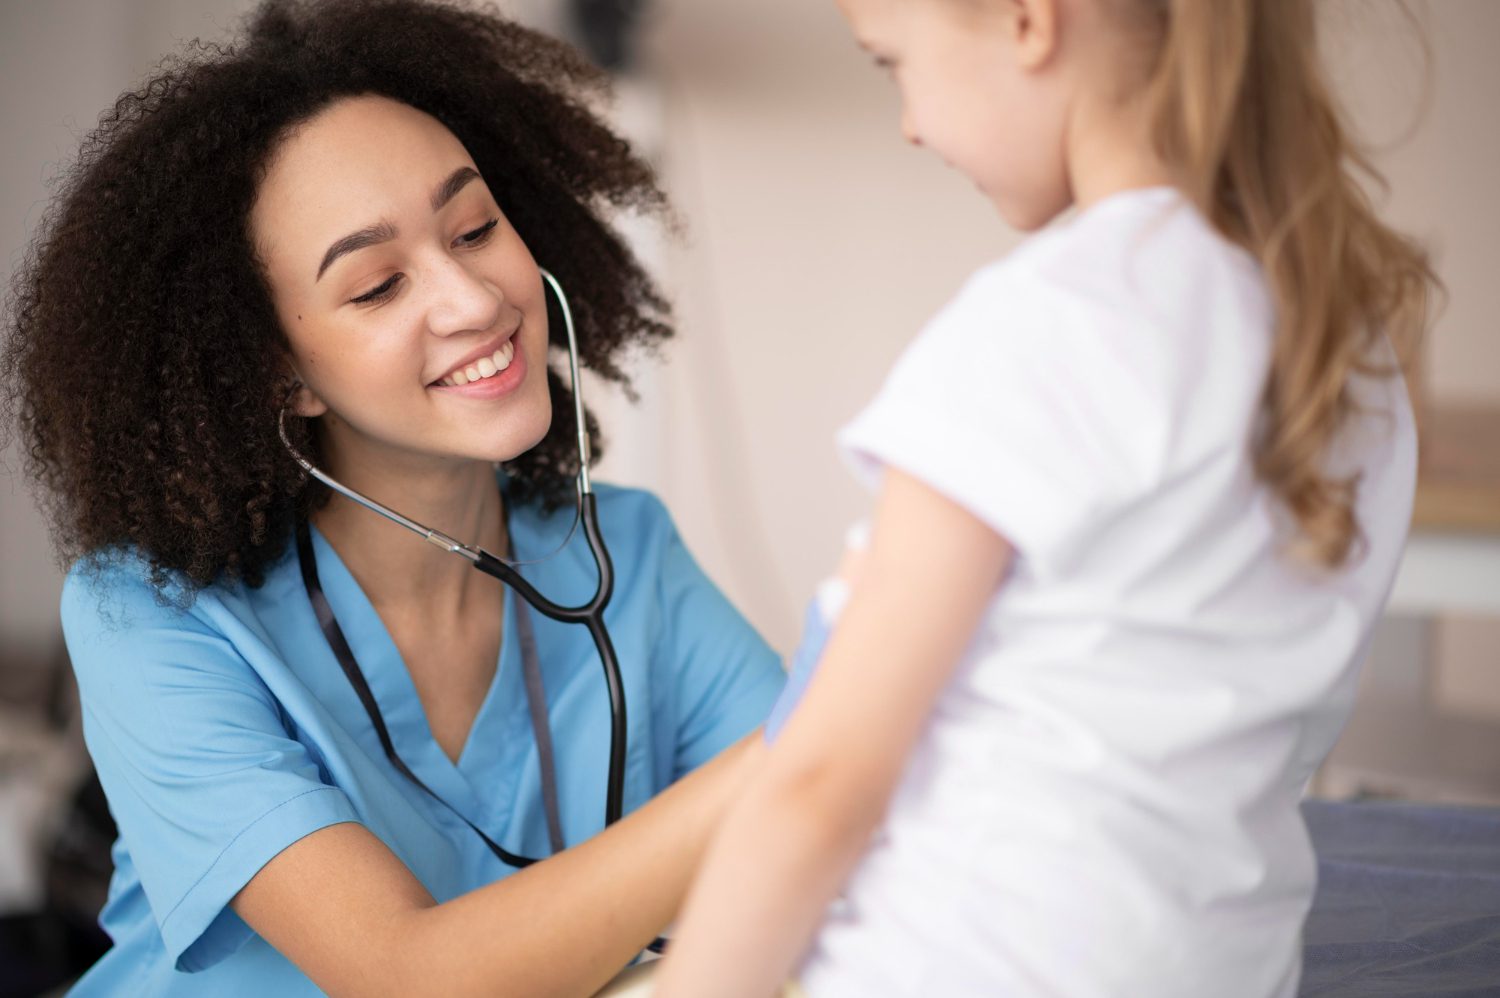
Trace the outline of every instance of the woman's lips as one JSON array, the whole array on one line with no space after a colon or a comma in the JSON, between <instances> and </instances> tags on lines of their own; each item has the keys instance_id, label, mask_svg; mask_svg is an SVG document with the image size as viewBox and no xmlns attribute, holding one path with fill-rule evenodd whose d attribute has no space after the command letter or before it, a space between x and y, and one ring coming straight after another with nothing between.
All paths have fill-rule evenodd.
<instances>
[{"instance_id":1,"label":"woman's lips","mask_svg":"<svg viewBox=\"0 0 1500 998\"><path fill-rule=\"evenodd\" d=\"M517 347L507 368L491 376L461 385L446 385L435 383L429 386L429 390L471 399L486 400L501 398L514 392L521 385L526 373L526 362L523 354ZM514 338L510 342L514 344Z\"/></svg>"}]
</instances>

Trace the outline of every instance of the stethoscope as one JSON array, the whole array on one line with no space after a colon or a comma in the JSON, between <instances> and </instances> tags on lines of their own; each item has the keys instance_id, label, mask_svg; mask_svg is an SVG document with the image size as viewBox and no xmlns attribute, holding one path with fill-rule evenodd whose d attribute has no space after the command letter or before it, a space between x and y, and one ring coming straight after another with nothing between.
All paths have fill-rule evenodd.
<instances>
[{"instance_id":1,"label":"stethoscope","mask_svg":"<svg viewBox=\"0 0 1500 998\"><path fill-rule=\"evenodd\" d=\"M584 624L593 640L604 670L611 714L611 736L604 824L614 824L622 815L627 723L626 702L619 664L603 617L613 592L613 568L597 518L596 500L589 477L590 450L584 414L576 332L567 299L558 281L547 270L538 268L541 276L558 300L566 328L579 457L577 517L560 546L546 557L526 562L507 561L411 519L333 479L301 454L290 440L285 427L286 403L278 413L278 431L287 450L308 474L340 494L423 537L437 547L470 560L473 567L505 583L541 614L559 622ZM298 542L304 580L321 629L370 717L386 755L400 772L464 820L502 861L520 868L536 861L507 851L429 788L399 758L373 695L319 585L306 523L298 527ZM594 597L577 606L564 606L547 599L520 575L515 566L546 560L566 547L581 521L599 575ZM550 741L543 702L538 716L539 691L532 684L534 654L527 656L528 672L527 690L543 764L544 786L551 786L548 817L554 850L562 847L555 811L555 778L551 776ZM520 613L517 620L523 649L531 649L529 626Z\"/></svg>"}]
</instances>

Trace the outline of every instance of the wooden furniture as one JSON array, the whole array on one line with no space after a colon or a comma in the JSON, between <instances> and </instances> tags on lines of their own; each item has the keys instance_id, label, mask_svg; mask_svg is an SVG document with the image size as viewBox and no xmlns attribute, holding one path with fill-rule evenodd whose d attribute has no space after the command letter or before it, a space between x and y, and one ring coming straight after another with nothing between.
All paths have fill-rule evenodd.
<instances>
[{"instance_id":1,"label":"wooden furniture","mask_svg":"<svg viewBox=\"0 0 1500 998\"><path fill-rule=\"evenodd\" d=\"M1433 701L1429 619L1458 616L1500 621L1500 408L1452 407L1427 410L1421 425L1421 457L1411 533L1389 602L1378 640L1393 642L1374 651L1381 657L1383 680L1371 683L1368 670L1354 711L1340 741L1314 783L1314 794L1337 797L1371 794L1464 804L1500 803L1500 726L1482 717L1452 712ZM1500 682L1500 650L1497 646L1495 682Z\"/></svg>"},{"instance_id":2,"label":"wooden furniture","mask_svg":"<svg viewBox=\"0 0 1500 998\"><path fill-rule=\"evenodd\" d=\"M1448 613L1500 618L1500 407L1446 407L1429 410L1422 423L1419 475L1410 539L1388 607L1389 613L1430 615Z\"/></svg>"}]
</instances>

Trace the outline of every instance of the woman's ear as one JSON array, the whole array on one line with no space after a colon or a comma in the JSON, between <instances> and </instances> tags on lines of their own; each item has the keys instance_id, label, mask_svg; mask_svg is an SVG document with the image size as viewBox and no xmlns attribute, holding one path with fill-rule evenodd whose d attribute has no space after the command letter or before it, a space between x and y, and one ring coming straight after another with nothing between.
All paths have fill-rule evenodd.
<instances>
[{"instance_id":1,"label":"woman's ear","mask_svg":"<svg viewBox=\"0 0 1500 998\"><path fill-rule=\"evenodd\" d=\"M306 418L315 418L322 415L328 411L329 407L294 371L292 374L294 385L289 402L289 406L295 415Z\"/></svg>"}]
</instances>

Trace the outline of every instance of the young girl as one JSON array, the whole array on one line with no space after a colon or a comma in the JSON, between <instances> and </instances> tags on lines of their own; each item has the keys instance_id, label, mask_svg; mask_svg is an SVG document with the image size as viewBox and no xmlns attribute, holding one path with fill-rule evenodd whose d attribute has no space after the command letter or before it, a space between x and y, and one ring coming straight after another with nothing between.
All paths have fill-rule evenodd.
<instances>
[{"instance_id":1,"label":"young girl","mask_svg":"<svg viewBox=\"0 0 1500 998\"><path fill-rule=\"evenodd\" d=\"M879 494L867 549L844 574L848 595L821 655L815 644L841 602L833 586L821 598L805 654L818 671L710 847L657 985L664 996L768 995L791 975L814 998L882 995L1259 996L1295 994L1315 867L1297 801L1347 715L1361 655L1397 568L1412 499L1415 451L1411 412L1388 339L1418 331L1432 277L1423 253L1379 222L1350 172L1369 167L1350 147L1317 63L1312 5L1304 0L840 0L858 42L894 74L904 102L902 132L969 176L1011 225L1034 231L1075 209L1008 258L982 269L914 341L872 404L840 433L840 446Z\"/></svg>"}]
</instances>

